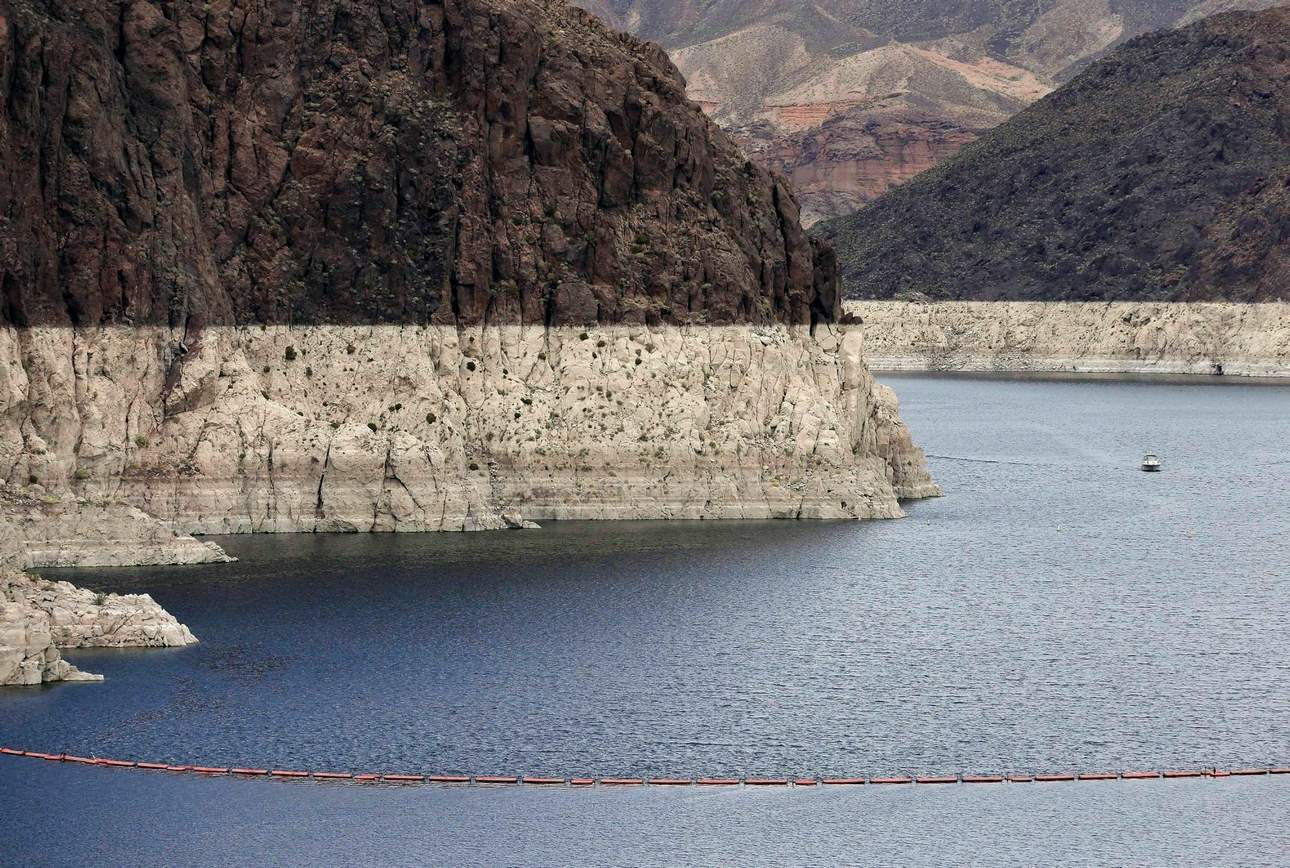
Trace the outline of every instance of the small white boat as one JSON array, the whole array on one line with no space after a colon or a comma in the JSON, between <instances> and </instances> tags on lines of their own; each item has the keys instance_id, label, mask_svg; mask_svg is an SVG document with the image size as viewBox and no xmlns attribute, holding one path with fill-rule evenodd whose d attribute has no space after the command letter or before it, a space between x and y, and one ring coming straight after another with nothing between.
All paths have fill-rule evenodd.
<instances>
[{"instance_id":1,"label":"small white boat","mask_svg":"<svg viewBox=\"0 0 1290 868\"><path fill-rule=\"evenodd\" d=\"M1162 463L1156 454L1147 453L1143 458L1141 466L1141 470L1145 472L1160 472L1162 469Z\"/></svg>"}]
</instances>

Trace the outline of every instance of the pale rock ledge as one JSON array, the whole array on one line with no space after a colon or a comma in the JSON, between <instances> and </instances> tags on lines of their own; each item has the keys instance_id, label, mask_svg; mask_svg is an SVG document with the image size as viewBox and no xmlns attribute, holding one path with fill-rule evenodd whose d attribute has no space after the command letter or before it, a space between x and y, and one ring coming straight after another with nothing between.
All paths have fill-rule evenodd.
<instances>
[{"instance_id":1,"label":"pale rock ledge","mask_svg":"<svg viewBox=\"0 0 1290 868\"><path fill-rule=\"evenodd\" d=\"M1290 377L1290 304L1131 302L963 302L847 301L844 310L864 322L866 358L875 371L1044 372L1215 375L1247 377Z\"/></svg>"},{"instance_id":2,"label":"pale rock ledge","mask_svg":"<svg viewBox=\"0 0 1290 868\"><path fill-rule=\"evenodd\" d=\"M542 519L894 518L902 515L899 499L938 493L889 393L876 385L865 366L859 329L827 326L598 326L326 326L216 327L186 332L130 327L0 329L0 470L10 481L34 479L54 495L127 502L183 533L461 530L496 529Z\"/></svg>"},{"instance_id":3,"label":"pale rock ledge","mask_svg":"<svg viewBox=\"0 0 1290 868\"><path fill-rule=\"evenodd\" d=\"M131 505L108 500L93 501L75 497L65 490L58 496L49 495L40 485L19 488L0 485L0 555L6 553L22 568L99 567L223 563L235 561L215 543L175 532L171 527Z\"/></svg>"}]
</instances>

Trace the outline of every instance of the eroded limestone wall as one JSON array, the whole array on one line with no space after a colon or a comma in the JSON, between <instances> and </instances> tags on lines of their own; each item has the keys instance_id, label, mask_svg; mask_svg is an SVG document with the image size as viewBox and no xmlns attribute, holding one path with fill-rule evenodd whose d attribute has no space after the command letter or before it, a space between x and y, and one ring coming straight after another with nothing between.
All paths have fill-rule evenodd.
<instances>
[{"instance_id":1,"label":"eroded limestone wall","mask_svg":"<svg viewBox=\"0 0 1290 868\"><path fill-rule=\"evenodd\" d=\"M1290 304L945 302L931 303L848 301L845 310L863 320L866 359L874 370L1053 371L1125 373L1221 374L1237 376L1290 376Z\"/></svg>"},{"instance_id":2,"label":"eroded limestone wall","mask_svg":"<svg viewBox=\"0 0 1290 868\"><path fill-rule=\"evenodd\" d=\"M617 326L548 328L516 325L469 328L422 326L219 327L187 334L156 328L30 328L0 330L0 472L11 486L38 484L52 496L131 503L187 532L460 530L505 527L504 512L527 518L874 518L899 516L898 499L936 494L922 457L898 418L893 395L874 384L863 362L859 329L794 326Z\"/></svg>"}]
</instances>

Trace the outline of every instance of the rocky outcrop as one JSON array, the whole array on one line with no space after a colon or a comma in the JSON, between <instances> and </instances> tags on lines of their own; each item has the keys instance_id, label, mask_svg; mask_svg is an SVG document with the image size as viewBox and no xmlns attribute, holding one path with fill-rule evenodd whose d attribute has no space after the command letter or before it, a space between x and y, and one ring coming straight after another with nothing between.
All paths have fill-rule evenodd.
<instances>
[{"instance_id":1,"label":"rocky outcrop","mask_svg":"<svg viewBox=\"0 0 1290 868\"><path fill-rule=\"evenodd\" d=\"M682 79L661 49L610 31L589 15L555 0L453 0L375 5L339 0L287 7L252 1L0 3L1 35L12 46L0 76L0 214L0 272L0 476L68 503L130 503L179 532L460 530L499 528L545 518L894 517L902 494L931 488L924 466L864 368L856 329L839 327L839 288L832 250L808 239L785 181L758 168L684 95Z\"/></svg>"},{"instance_id":2,"label":"rocky outcrop","mask_svg":"<svg viewBox=\"0 0 1290 868\"><path fill-rule=\"evenodd\" d=\"M926 303L862 301L846 303L847 312L865 321L865 354L877 370L1058 372L1194 374L1257 377L1290 377L1290 304L1081 303L953 302Z\"/></svg>"},{"instance_id":3,"label":"rocky outcrop","mask_svg":"<svg viewBox=\"0 0 1290 868\"><path fill-rule=\"evenodd\" d=\"M44 683L62 681L102 681L102 676L83 672L62 658L52 639L48 618L39 610L23 604L0 601L0 686L34 686Z\"/></svg>"},{"instance_id":4,"label":"rocky outcrop","mask_svg":"<svg viewBox=\"0 0 1290 868\"><path fill-rule=\"evenodd\" d=\"M0 599L42 613L47 619L52 643L59 648L116 647L181 647L198 642L192 633L154 601L150 595L125 595L97 593L61 580L57 582L14 571L0 572Z\"/></svg>"},{"instance_id":5,"label":"rocky outcrop","mask_svg":"<svg viewBox=\"0 0 1290 868\"><path fill-rule=\"evenodd\" d=\"M58 681L102 681L102 676L82 672L60 656L59 649L93 647L176 647L197 643L191 632L147 595L100 594L64 582L52 582L0 565L0 686L29 686Z\"/></svg>"},{"instance_id":6,"label":"rocky outcrop","mask_svg":"<svg viewBox=\"0 0 1290 868\"><path fill-rule=\"evenodd\" d=\"M940 488L932 480L927 472L924 453L913 442L910 433L899 417L899 402L894 390L882 384L875 384L874 427L877 437L877 450L891 469L893 486L900 499L918 499L941 496Z\"/></svg>"},{"instance_id":7,"label":"rocky outcrop","mask_svg":"<svg viewBox=\"0 0 1290 868\"><path fill-rule=\"evenodd\" d=\"M820 225L818 234L836 245L849 297L898 298L916 294L936 300L1277 301L1287 298L1287 260L1283 253L1290 228L1285 189L1290 180L1290 59L1290 9L1253 13L1229 13L1183 29L1137 39L947 161L856 214Z\"/></svg>"}]
</instances>

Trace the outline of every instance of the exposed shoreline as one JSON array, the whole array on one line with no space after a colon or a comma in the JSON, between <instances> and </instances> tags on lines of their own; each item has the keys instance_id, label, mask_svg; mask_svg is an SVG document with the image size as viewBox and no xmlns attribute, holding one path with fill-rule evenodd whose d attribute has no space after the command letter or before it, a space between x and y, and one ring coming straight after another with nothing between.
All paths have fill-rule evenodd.
<instances>
[{"instance_id":1,"label":"exposed shoreline","mask_svg":"<svg viewBox=\"0 0 1290 868\"><path fill-rule=\"evenodd\" d=\"M1290 304L1183 303L939 302L847 301L846 312L864 320L865 357L872 371L925 371L1207 375L1252 378L1290 377Z\"/></svg>"},{"instance_id":2,"label":"exposed shoreline","mask_svg":"<svg viewBox=\"0 0 1290 868\"><path fill-rule=\"evenodd\" d=\"M901 501L940 493L899 414L895 393L873 380L862 361L860 329L825 326L632 326L587 327L493 326L476 328L397 326L210 327L175 356L171 332L144 327L0 329L0 476L14 484L26 480L36 502L121 504L149 515L172 535L213 533L483 530L522 526L527 519L897 518ZM78 534L51 531L30 565L76 563L57 543ZM219 556L202 547L200 560Z\"/></svg>"}]
</instances>

